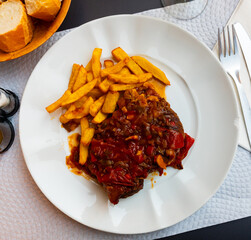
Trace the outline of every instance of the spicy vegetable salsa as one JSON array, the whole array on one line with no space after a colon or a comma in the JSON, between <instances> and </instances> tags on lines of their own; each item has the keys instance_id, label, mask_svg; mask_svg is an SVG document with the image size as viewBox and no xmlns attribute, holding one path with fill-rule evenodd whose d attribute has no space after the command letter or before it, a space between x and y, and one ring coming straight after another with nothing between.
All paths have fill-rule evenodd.
<instances>
[{"instance_id":1,"label":"spicy vegetable salsa","mask_svg":"<svg viewBox=\"0 0 251 240\"><path fill-rule=\"evenodd\" d=\"M96 125L95 133L90 145L88 159L84 165L78 164L79 154L79 147L72 148L72 153L67 160L90 176L97 180L105 189L111 202L116 205L120 198L125 198L134 194L143 188L144 179L152 172L158 171L161 176L166 167L172 167L178 169L183 169L182 161L186 156L189 150L194 143L194 139L184 132L183 127L176 113L170 108L170 104L163 98L161 98L150 84L133 89L126 90L118 102L117 110L113 112L112 116L108 118L101 123Z\"/></svg>"}]
</instances>

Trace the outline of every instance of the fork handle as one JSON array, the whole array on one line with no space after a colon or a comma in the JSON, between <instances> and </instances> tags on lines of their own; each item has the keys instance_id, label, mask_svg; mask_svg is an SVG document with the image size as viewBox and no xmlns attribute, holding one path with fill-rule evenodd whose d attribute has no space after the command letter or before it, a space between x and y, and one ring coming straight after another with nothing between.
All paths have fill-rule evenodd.
<instances>
[{"instance_id":1,"label":"fork handle","mask_svg":"<svg viewBox=\"0 0 251 240\"><path fill-rule=\"evenodd\" d=\"M242 112L244 120L246 130L248 138L250 149L251 147L251 108L248 101L247 97L242 84L241 83L239 76L239 75L238 71L234 76L234 74L230 75L233 79L237 88L238 92L238 94L241 105Z\"/></svg>"}]
</instances>

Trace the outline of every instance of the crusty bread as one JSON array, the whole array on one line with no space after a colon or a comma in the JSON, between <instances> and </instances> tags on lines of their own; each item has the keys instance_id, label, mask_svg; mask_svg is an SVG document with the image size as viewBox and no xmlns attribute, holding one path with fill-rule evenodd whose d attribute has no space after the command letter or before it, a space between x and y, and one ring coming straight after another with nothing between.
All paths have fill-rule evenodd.
<instances>
[{"instance_id":1,"label":"crusty bread","mask_svg":"<svg viewBox=\"0 0 251 240\"><path fill-rule=\"evenodd\" d=\"M28 15L32 16L32 17L47 21L51 21L54 19L58 12L61 6L61 1L59 0L25 0L26 7Z\"/></svg>"},{"instance_id":2,"label":"crusty bread","mask_svg":"<svg viewBox=\"0 0 251 240\"><path fill-rule=\"evenodd\" d=\"M32 22L30 18L27 14L23 3L19 0L9 0L0 4L0 49L6 52L10 52L18 50L24 47L31 41L33 34L33 26Z\"/></svg>"}]
</instances>

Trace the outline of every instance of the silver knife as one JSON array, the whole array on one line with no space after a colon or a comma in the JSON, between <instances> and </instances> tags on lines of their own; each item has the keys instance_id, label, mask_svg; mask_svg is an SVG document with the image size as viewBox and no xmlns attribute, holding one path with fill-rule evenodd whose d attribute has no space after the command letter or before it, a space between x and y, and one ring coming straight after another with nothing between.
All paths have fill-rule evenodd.
<instances>
[{"instance_id":1,"label":"silver knife","mask_svg":"<svg viewBox=\"0 0 251 240\"><path fill-rule=\"evenodd\" d=\"M235 25L234 23L234 28L235 34L236 34L240 44L248 70L250 77L251 69L251 41L249 37L244 29L240 23L236 23ZM242 106L242 110L244 118L245 126L247 133L247 135L250 148L251 146L251 107L248 101L246 94L242 85L239 81L235 81L237 89L238 89L240 101Z\"/></svg>"},{"instance_id":2,"label":"silver knife","mask_svg":"<svg viewBox=\"0 0 251 240\"><path fill-rule=\"evenodd\" d=\"M243 52L245 62L248 70L248 73L251 80L251 40L248 35L244 28L243 27L240 23L235 23L234 26L237 37L240 44L241 50L242 48L242 54Z\"/></svg>"}]
</instances>

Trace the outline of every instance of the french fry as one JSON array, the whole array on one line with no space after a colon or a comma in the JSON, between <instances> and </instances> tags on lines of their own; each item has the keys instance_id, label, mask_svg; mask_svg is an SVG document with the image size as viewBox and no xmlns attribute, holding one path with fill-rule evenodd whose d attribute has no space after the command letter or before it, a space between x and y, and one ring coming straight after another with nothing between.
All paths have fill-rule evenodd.
<instances>
[{"instance_id":1,"label":"french fry","mask_svg":"<svg viewBox=\"0 0 251 240\"><path fill-rule=\"evenodd\" d=\"M76 107L77 108L78 108L82 107L85 102L88 98L88 96L83 96L83 97L76 101L74 104Z\"/></svg>"},{"instance_id":2,"label":"french fry","mask_svg":"<svg viewBox=\"0 0 251 240\"><path fill-rule=\"evenodd\" d=\"M68 104L72 103L78 100L89 93L94 87L96 85L97 81L97 79L94 79L94 80L88 83L81 87L76 91L69 96L64 102L63 100L62 106L64 106Z\"/></svg>"},{"instance_id":3,"label":"french fry","mask_svg":"<svg viewBox=\"0 0 251 240\"><path fill-rule=\"evenodd\" d=\"M122 69L125 65L126 59L125 59L121 61L115 65L111 67L103 69L102 71L101 69L101 74L100 72L101 77L105 77L109 75L109 74L116 73L117 73L122 70Z\"/></svg>"},{"instance_id":4,"label":"french fry","mask_svg":"<svg viewBox=\"0 0 251 240\"><path fill-rule=\"evenodd\" d=\"M88 146L84 146L81 142L80 144L79 151L79 164L84 165L87 160L88 156Z\"/></svg>"},{"instance_id":5,"label":"french fry","mask_svg":"<svg viewBox=\"0 0 251 240\"><path fill-rule=\"evenodd\" d=\"M76 109L76 108L75 104L71 104L67 111L63 114L60 116L60 121L63 125L64 124L70 121L72 119L69 119L66 117L65 116Z\"/></svg>"},{"instance_id":6,"label":"french fry","mask_svg":"<svg viewBox=\"0 0 251 240\"><path fill-rule=\"evenodd\" d=\"M63 113L60 117L60 119L59 119L62 124L64 124L70 121L70 120L65 117Z\"/></svg>"},{"instance_id":7,"label":"french fry","mask_svg":"<svg viewBox=\"0 0 251 240\"><path fill-rule=\"evenodd\" d=\"M104 63L105 68L108 68L114 66L114 62L111 60L105 60Z\"/></svg>"},{"instance_id":8,"label":"french fry","mask_svg":"<svg viewBox=\"0 0 251 240\"><path fill-rule=\"evenodd\" d=\"M131 74L130 70L126 67L123 67L119 73L117 74L123 75L127 75Z\"/></svg>"},{"instance_id":9,"label":"french fry","mask_svg":"<svg viewBox=\"0 0 251 240\"><path fill-rule=\"evenodd\" d=\"M101 109L94 118L93 117L92 123L97 124L101 123L102 122L107 118L108 114L106 114L102 113Z\"/></svg>"},{"instance_id":10,"label":"french fry","mask_svg":"<svg viewBox=\"0 0 251 240\"><path fill-rule=\"evenodd\" d=\"M155 66L150 62L146 59L140 56L133 56L132 58L141 68L150 73L152 73L152 75L167 85L170 85L170 83L166 76L164 72Z\"/></svg>"},{"instance_id":11,"label":"french fry","mask_svg":"<svg viewBox=\"0 0 251 240\"><path fill-rule=\"evenodd\" d=\"M100 59L102 53L102 49L98 48L95 48L92 55L92 70L94 78L98 78L100 75L101 68Z\"/></svg>"},{"instance_id":12,"label":"french fry","mask_svg":"<svg viewBox=\"0 0 251 240\"><path fill-rule=\"evenodd\" d=\"M91 90L87 95L87 96L91 96L91 97L96 99L103 95L103 93L99 88L95 88Z\"/></svg>"},{"instance_id":13,"label":"french fry","mask_svg":"<svg viewBox=\"0 0 251 240\"><path fill-rule=\"evenodd\" d=\"M92 70L92 58L88 63L85 68L87 72L93 71Z\"/></svg>"},{"instance_id":14,"label":"french fry","mask_svg":"<svg viewBox=\"0 0 251 240\"><path fill-rule=\"evenodd\" d=\"M120 61L126 58L126 57L130 57L128 55L122 48L119 47L114 49L113 48L112 53L113 57L118 61Z\"/></svg>"},{"instance_id":15,"label":"french fry","mask_svg":"<svg viewBox=\"0 0 251 240\"><path fill-rule=\"evenodd\" d=\"M93 103L94 101L92 97L89 97L85 102L81 108L78 108L70 112L65 113L64 117L65 116L68 119L80 119L89 114L90 107Z\"/></svg>"},{"instance_id":16,"label":"french fry","mask_svg":"<svg viewBox=\"0 0 251 240\"><path fill-rule=\"evenodd\" d=\"M102 81L99 85L99 89L104 93L106 93L109 89L110 85L111 85L115 82L112 80L110 80L106 78L106 79Z\"/></svg>"},{"instance_id":17,"label":"french fry","mask_svg":"<svg viewBox=\"0 0 251 240\"><path fill-rule=\"evenodd\" d=\"M142 69L130 58L127 57L129 57L127 53L122 49L119 47L115 49L112 52L113 57L117 60L120 61L126 59L124 58L128 58L126 62L126 64L128 67L134 74L139 75L144 73Z\"/></svg>"},{"instance_id":18,"label":"french fry","mask_svg":"<svg viewBox=\"0 0 251 240\"><path fill-rule=\"evenodd\" d=\"M93 128L88 128L84 130L84 134L81 136L81 142L84 146L88 146L91 142L95 132L95 129Z\"/></svg>"},{"instance_id":19,"label":"french fry","mask_svg":"<svg viewBox=\"0 0 251 240\"><path fill-rule=\"evenodd\" d=\"M96 116L99 111L102 107L105 100L106 95L101 96L98 100L96 100L90 107L90 114L94 117Z\"/></svg>"},{"instance_id":20,"label":"french fry","mask_svg":"<svg viewBox=\"0 0 251 240\"><path fill-rule=\"evenodd\" d=\"M102 109L102 112L105 113L113 113L115 110L119 96L120 95L119 92L108 92L105 99Z\"/></svg>"},{"instance_id":21,"label":"french fry","mask_svg":"<svg viewBox=\"0 0 251 240\"><path fill-rule=\"evenodd\" d=\"M71 91L70 90L66 90L64 94L63 94L61 98L58 99L58 100L47 107L46 108L47 112L50 113L54 112L56 110L60 107L61 107L62 103L71 95Z\"/></svg>"},{"instance_id":22,"label":"french fry","mask_svg":"<svg viewBox=\"0 0 251 240\"><path fill-rule=\"evenodd\" d=\"M137 84L114 84L110 85L109 90L110 90L114 92L120 91L124 91L130 89L136 88L142 85L141 83Z\"/></svg>"},{"instance_id":23,"label":"french fry","mask_svg":"<svg viewBox=\"0 0 251 240\"><path fill-rule=\"evenodd\" d=\"M127 75L113 74L109 74L108 77L109 80L113 80L114 82L123 83L133 84L134 83L141 83L145 82L153 77L151 73L145 73L137 76L132 74Z\"/></svg>"},{"instance_id":24,"label":"french fry","mask_svg":"<svg viewBox=\"0 0 251 240\"><path fill-rule=\"evenodd\" d=\"M77 90L86 83L87 72L83 66L81 64L81 68L80 66L79 71L74 84L72 89L74 93Z\"/></svg>"},{"instance_id":25,"label":"french fry","mask_svg":"<svg viewBox=\"0 0 251 240\"><path fill-rule=\"evenodd\" d=\"M92 72L87 72L87 82L89 82L93 80L94 79L93 74Z\"/></svg>"},{"instance_id":26,"label":"french fry","mask_svg":"<svg viewBox=\"0 0 251 240\"><path fill-rule=\"evenodd\" d=\"M96 87L98 87L101 82L101 77L99 77L97 78L97 82L95 86Z\"/></svg>"},{"instance_id":27,"label":"french fry","mask_svg":"<svg viewBox=\"0 0 251 240\"><path fill-rule=\"evenodd\" d=\"M87 118L85 117L83 117L80 122L81 130L81 135L83 136L84 135L84 131L88 128L89 128L89 123Z\"/></svg>"},{"instance_id":28,"label":"french fry","mask_svg":"<svg viewBox=\"0 0 251 240\"><path fill-rule=\"evenodd\" d=\"M137 76L132 74L127 75L113 74L109 74L108 77L108 79L114 81L115 83L119 82L117 83L139 83L139 80Z\"/></svg>"},{"instance_id":29,"label":"french fry","mask_svg":"<svg viewBox=\"0 0 251 240\"><path fill-rule=\"evenodd\" d=\"M77 76L80 68L80 65L78 64L73 64L72 68L72 72L70 78L68 86L68 90L70 90L72 92L73 87L75 83L76 79Z\"/></svg>"}]
</instances>

